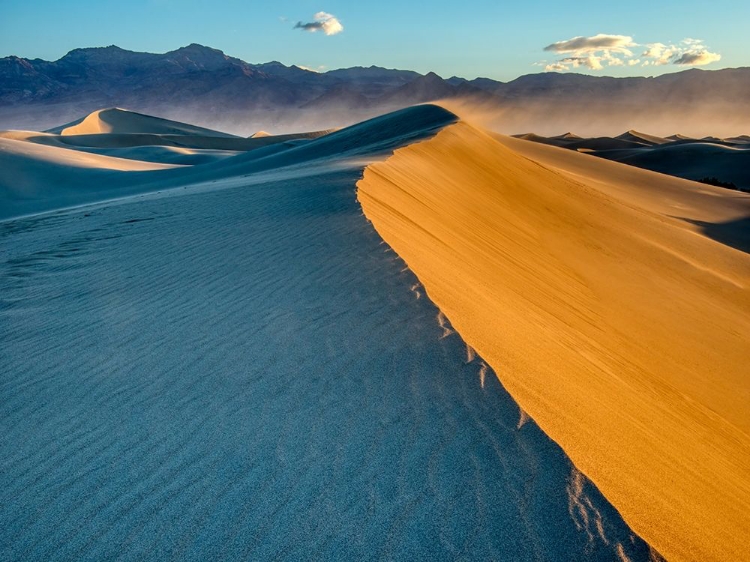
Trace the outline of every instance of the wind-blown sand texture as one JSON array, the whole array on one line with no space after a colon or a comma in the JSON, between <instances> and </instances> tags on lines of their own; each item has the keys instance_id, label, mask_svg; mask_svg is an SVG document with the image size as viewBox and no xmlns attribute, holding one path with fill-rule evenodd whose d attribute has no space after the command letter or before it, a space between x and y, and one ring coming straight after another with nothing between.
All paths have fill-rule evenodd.
<instances>
[{"instance_id":1,"label":"wind-blown sand texture","mask_svg":"<svg viewBox=\"0 0 750 562\"><path fill-rule=\"evenodd\" d=\"M358 186L358 197L377 230L417 275L431 298L466 340L494 369L512 396L597 484L633 528L670 560L741 560L750 550L750 381L748 370L750 347L750 255L738 249L746 243L750 196L665 176L557 148L506 137L501 141L461 121L427 141L398 150L387 161L369 166Z\"/></svg>"},{"instance_id":2,"label":"wind-blown sand texture","mask_svg":"<svg viewBox=\"0 0 750 562\"><path fill-rule=\"evenodd\" d=\"M298 145L277 144L213 163L149 172L119 172L131 181L107 190L88 186L84 199L76 199L72 180L87 181L88 168L72 168L68 198L56 198L54 181L21 204L9 187L11 214L105 200L96 204L0 222L0 492L0 558L28 560L248 560L459 560L647 560L659 556L628 528L614 508L508 395L486 364L466 344L426 296L419 282L368 223L356 201L355 186L365 164L387 156L394 148L427 138L456 119L443 109L428 106L410 109Z\"/></svg>"}]
</instances>

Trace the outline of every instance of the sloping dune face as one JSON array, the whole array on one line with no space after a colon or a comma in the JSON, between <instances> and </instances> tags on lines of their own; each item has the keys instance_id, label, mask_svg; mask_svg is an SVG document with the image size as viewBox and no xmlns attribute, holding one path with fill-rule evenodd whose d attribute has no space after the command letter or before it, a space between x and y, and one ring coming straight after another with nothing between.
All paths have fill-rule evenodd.
<instances>
[{"instance_id":1,"label":"sloping dune face","mask_svg":"<svg viewBox=\"0 0 750 562\"><path fill-rule=\"evenodd\" d=\"M254 159L248 153L218 176L212 164L211 184L0 222L0 559L17 560L572 560L646 560L658 557L559 448L519 408L489 369L424 294L424 288L363 217L353 193L365 163L415 139L428 138L456 117L438 108L421 107L371 121L309 144Z\"/></svg>"},{"instance_id":2,"label":"sloping dune face","mask_svg":"<svg viewBox=\"0 0 750 562\"><path fill-rule=\"evenodd\" d=\"M746 362L750 356L750 255L704 236L694 223L709 217L715 222L743 220L750 215L750 197L669 178L662 192L660 175L612 163L542 145L535 146L560 158L576 157L572 173L550 169L514 152L483 132L460 121L428 141L401 149L385 162L369 166L357 187L363 210L389 245L403 258L425 286L428 294L472 347L489 362L513 397L597 484L633 528L670 560L740 560L750 549L750 389ZM585 163L594 160L598 176L587 180ZM616 183L609 186L601 169L607 165ZM638 177L632 185L621 177Z\"/></svg>"},{"instance_id":3,"label":"sloping dune face","mask_svg":"<svg viewBox=\"0 0 750 562\"><path fill-rule=\"evenodd\" d=\"M108 133L129 134L143 133L160 134L187 134L220 137L235 137L232 135L205 128L142 114L118 108L109 108L95 111L83 118L73 122L47 131L54 133L58 133L64 136Z\"/></svg>"},{"instance_id":4,"label":"sloping dune face","mask_svg":"<svg viewBox=\"0 0 750 562\"><path fill-rule=\"evenodd\" d=\"M424 138L443 126L456 120L456 116L435 105L422 105L387 114L340 130L274 136L255 139L213 139L209 137L188 135L121 134L117 133L58 137L46 134L41 137L47 144L39 144L30 132L0 133L0 219L41 212L170 188L254 175L263 172L274 173L283 168L317 166L333 164L340 166L355 160L362 166L376 159L385 157L395 148ZM206 156L190 152L196 146L207 147L206 141L216 140L223 145L229 141L241 150L238 154L221 158L209 158L191 165L176 165L122 158L117 156L134 156L151 160L165 160L163 151L151 145L158 138L180 139L180 144L186 146L187 158L177 159L188 164L192 156ZM85 153L86 148L68 150L52 144L56 139L83 139L85 146L120 147L110 151L111 156ZM125 147L142 147L136 154L129 154ZM298 175L308 173L298 169Z\"/></svg>"}]
</instances>

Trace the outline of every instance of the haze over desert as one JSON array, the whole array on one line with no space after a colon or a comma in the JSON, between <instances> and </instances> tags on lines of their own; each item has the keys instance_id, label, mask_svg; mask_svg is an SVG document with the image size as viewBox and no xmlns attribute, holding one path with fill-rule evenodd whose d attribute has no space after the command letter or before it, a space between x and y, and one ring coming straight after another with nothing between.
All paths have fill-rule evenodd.
<instances>
[{"instance_id":1,"label":"haze over desert","mask_svg":"<svg viewBox=\"0 0 750 562\"><path fill-rule=\"evenodd\" d=\"M440 0L426 11L403 3L314 6L294 0L275 5L222 2L213 7L140 0L126 5L42 2L36 8L11 0L0 12L0 242L0 560L264 560L737 561L750 550L750 67L741 43L750 8L685 2L680 13L637 0L630 6L565 7L546 1L511 7L471 0L459 9Z\"/></svg>"}]
</instances>

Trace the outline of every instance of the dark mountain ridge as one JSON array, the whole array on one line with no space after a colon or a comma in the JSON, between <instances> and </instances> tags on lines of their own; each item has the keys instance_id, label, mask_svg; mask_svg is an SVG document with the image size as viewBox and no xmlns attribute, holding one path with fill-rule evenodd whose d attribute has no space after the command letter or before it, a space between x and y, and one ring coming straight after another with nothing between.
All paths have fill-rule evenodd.
<instances>
[{"instance_id":1,"label":"dark mountain ridge","mask_svg":"<svg viewBox=\"0 0 750 562\"><path fill-rule=\"evenodd\" d=\"M653 122L669 121L671 131L679 129L694 135L741 135L750 128L750 67L709 71L695 69L654 77L619 78L557 73L528 74L506 83L483 77L471 80L455 77L446 80L431 72L423 75L413 71L375 67L357 67L320 72L274 61L254 65L209 47L193 44L162 54L129 51L116 46L74 49L55 62L11 56L0 59L0 128L45 129L103 107L121 107L244 134L263 128L281 132L292 129L342 126L359 119L404 106L443 99L470 99L483 108L485 123L503 132L516 133L527 129L541 133L574 128L586 134L606 134L614 130L642 128L660 132ZM680 120L691 122L707 121L734 129L726 131L671 126Z\"/></svg>"}]
</instances>

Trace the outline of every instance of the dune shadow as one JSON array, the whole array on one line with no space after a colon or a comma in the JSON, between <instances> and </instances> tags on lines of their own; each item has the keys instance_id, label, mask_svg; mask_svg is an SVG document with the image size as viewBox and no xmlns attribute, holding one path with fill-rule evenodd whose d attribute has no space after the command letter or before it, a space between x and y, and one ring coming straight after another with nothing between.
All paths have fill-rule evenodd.
<instances>
[{"instance_id":1,"label":"dune shadow","mask_svg":"<svg viewBox=\"0 0 750 562\"><path fill-rule=\"evenodd\" d=\"M734 220L720 223L714 223L683 218L680 219L700 227L702 233L708 237L716 241L746 253L750 253L750 216Z\"/></svg>"}]
</instances>

